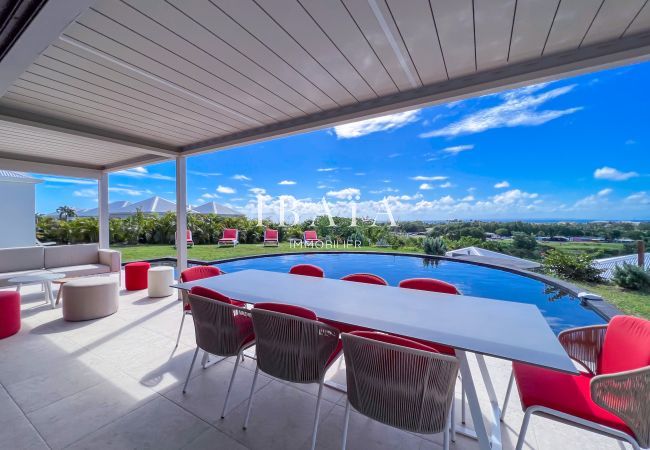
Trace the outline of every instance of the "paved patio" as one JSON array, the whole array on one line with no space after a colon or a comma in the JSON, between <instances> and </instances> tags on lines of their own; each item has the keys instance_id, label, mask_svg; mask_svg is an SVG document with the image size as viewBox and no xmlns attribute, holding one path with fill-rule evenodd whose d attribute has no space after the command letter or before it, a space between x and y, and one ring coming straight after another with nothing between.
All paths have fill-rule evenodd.
<instances>
[{"instance_id":1,"label":"paved patio","mask_svg":"<svg viewBox=\"0 0 650 450\"><path fill-rule=\"evenodd\" d=\"M182 383L189 367L194 347L193 323L187 320L179 348L174 351L174 344L180 321L181 306L174 296L151 300L145 291L121 292L119 312L107 318L85 322L63 322L60 308L53 310L44 301L39 286L30 286L23 289L22 308L22 330L16 335L0 341L0 449L82 448L225 449L308 449L317 391L317 385L300 386L264 377L260 378L249 429L241 430L255 362L247 358L237 376L226 417L222 421L219 416L234 361L230 358L204 370L197 363L186 394L182 395ZM441 449L441 435L422 436L396 430L353 413L350 426L348 449ZM628 447L613 440L541 418L534 418L527 437L527 449L545 450L576 449L619 449ZM338 391L326 388L322 406L317 448L322 449L340 449L345 397ZM513 449L523 414L515 390L505 419L503 439L504 449ZM509 363L487 358L499 397L503 398L509 375ZM461 450L477 449L476 441L459 435L452 447ZM329 376L339 382L344 381L344 371L335 363ZM487 411L487 397L479 383L479 393ZM457 385L456 402L460 407L460 391Z\"/></svg>"}]
</instances>

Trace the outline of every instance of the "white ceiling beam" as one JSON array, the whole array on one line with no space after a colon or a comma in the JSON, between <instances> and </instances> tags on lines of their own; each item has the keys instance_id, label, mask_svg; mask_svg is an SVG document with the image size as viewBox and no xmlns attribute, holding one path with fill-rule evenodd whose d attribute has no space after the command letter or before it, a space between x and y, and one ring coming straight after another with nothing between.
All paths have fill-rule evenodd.
<instances>
[{"instance_id":1,"label":"white ceiling beam","mask_svg":"<svg viewBox=\"0 0 650 450\"><path fill-rule=\"evenodd\" d=\"M454 101L542 82L549 81L650 59L650 33L644 33L574 50L478 73L367 101L274 124L224 136L183 147L182 154L189 156L277 138L412 109Z\"/></svg>"},{"instance_id":2,"label":"white ceiling beam","mask_svg":"<svg viewBox=\"0 0 650 450\"><path fill-rule=\"evenodd\" d=\"M2 60L0 74L0 97L4 95L17 78L21 75L47 47L61 35L65 28L81 14L96 2L96 0L48 0L28 26L18 38Z\"/></svg>"},{"instance_id":3,"label":"white ceiling beam","mask_svg":"<svg viewBox=\"0 0 650 450\"><path fill-rule=\"evenodd\" d=\"M146 165L153 164L170 160L171 158L151 156L147 156L149 157L136 158L124 161L120 161L119 163L111 164L104 166L103 170L107 172L114 172L128 169L140 166L144 166Z\"/></svg>"},{"instance_id":4,"label":"white ceiling beam","mask_svg":"<svg viewBox=\"0 0 650 450\"><path fill-rule=\"evenodd\" d=\"M121 148L128 147L133 149L136 154L144 153L171 158L175 158L179 153L173 146L155 146L138 142L109 134L108 132L88 131L81 130L68 124L63 125L52 123L45 118L35 117L18 117L12 110L10 114L2 113L7 111L3 108L0 111L0 122L5 122L22 126L59 133L64 136L72 136L90 139L106 144L116 144L121 146Z\"/></svg>"},{"instance_id":5,"label":"white ceiling beam","mask_svg":"<svg viewBox=\"0 0 650 450\"><path fill-rule=\"evenodd\" d=\"M101 170L56 163L33 160L16 159L0 154L0 166L4 169L25 172L84 178L99 179L102 173Z\"/></svg>"}]
</instances>

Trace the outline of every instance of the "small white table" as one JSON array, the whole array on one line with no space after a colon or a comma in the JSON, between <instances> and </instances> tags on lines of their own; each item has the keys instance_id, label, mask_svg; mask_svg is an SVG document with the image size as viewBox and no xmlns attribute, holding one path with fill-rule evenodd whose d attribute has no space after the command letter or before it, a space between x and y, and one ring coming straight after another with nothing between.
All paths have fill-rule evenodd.
<instances>
[{"instance_id":1,"label":"small white table","mask_svg":"<svg viewBox=\"0 0 650 450\"><path fill-rule=\"evenodd\" d=\"M41 271L19 276L9 279L8 281L13 284L17 284L17 291L20 291L21 285L27 284L42 283L46 298L50 303L53 310L55 307L55 299L52 288L52 281L60 279L65 277L65 274L45 271Z\"/></svg>"}]
</instances>

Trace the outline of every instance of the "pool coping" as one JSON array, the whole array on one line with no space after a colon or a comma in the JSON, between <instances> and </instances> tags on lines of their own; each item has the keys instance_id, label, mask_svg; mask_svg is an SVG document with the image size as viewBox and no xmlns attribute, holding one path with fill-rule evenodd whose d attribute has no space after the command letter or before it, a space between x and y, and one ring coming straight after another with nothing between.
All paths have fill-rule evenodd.
<instances>
[{"instance_id":1,"label":"pool coping","mask_svg":"<svg viewBox=\"0 0 650 450\"><path fill-rule=\"evenodd\" d=\"M251 255L207 261L202 260L188 259L188 264L201 265L216 265L244 260L270 257L318 254L367 254L376 255L417 257L423 259L450 261L480 266L504 271L531 278L562 290L576 297L587 291L580 287L567 281L563 280L540 273L513 267L506 264L496 264L492 262L486 262L475 260L469 260L453 257L400 252L376 251L314 250L312 251L304 251ZM600 300L581 298L581 302L589 307L608 322L613 316L625 314L604 299ZM162 257L143 260L149 262L176 262L176 257ZM124 261L123 265L128 264Z\"/></svg>"}]
</instances>

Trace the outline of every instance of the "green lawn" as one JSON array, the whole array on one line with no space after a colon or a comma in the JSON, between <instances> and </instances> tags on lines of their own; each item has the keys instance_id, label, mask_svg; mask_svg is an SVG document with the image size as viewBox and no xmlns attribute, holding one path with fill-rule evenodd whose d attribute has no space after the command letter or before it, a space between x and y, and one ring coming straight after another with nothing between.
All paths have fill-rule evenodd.
<instances>
[{"instance_id":1,"label":"green lawn","mask_svg":"<svg viewBox=\"0 0 650 450\"><path fill-rule=\"evenodd\" d=\"M543 245L559 249L568 253L579 254L587 253L593 256L599 257L616 256L614 255L624 254L625 245L621 243L603 242L604 243L582 242L543 242Z\"/></svg>"},{"instance_id":2,"label":"green lawn","mask_svg":"<svg viewBox=\"0 0 650 450\"><path fill-rule=\"evenodd\" d=\"M321 251L334 250L357 251L386 251L408 253L422 253L422 248L405 247L397 249L388 248L366 247L346 247L340 246L334 249L315 249L300 247L291 248L289 243L280 243L280 247L265 247L261 244L241 244L235 247L218 247L215 245L196 245L188 250L188 255L190 259L208 261L254 255L307 251L312 251L316 250ZM129 246L115 245L110 247L121 252L123 262L164 257L176 257L176 251L174 247L170 245L145 245L137 245Z\"/></svg>"},{"instance_id":3,"label":"green lawn","mask_svg":"<svg viewBox=\"0 0 650 450\"><path fill-rule=\"evenodd\" d=\"M587 283L574 283L601 296L610 303L616 306L623 311L630 314L650 319L650 292L634 291L624 289L617 286L611 285Z\"/></svg>"}]
</instances>

